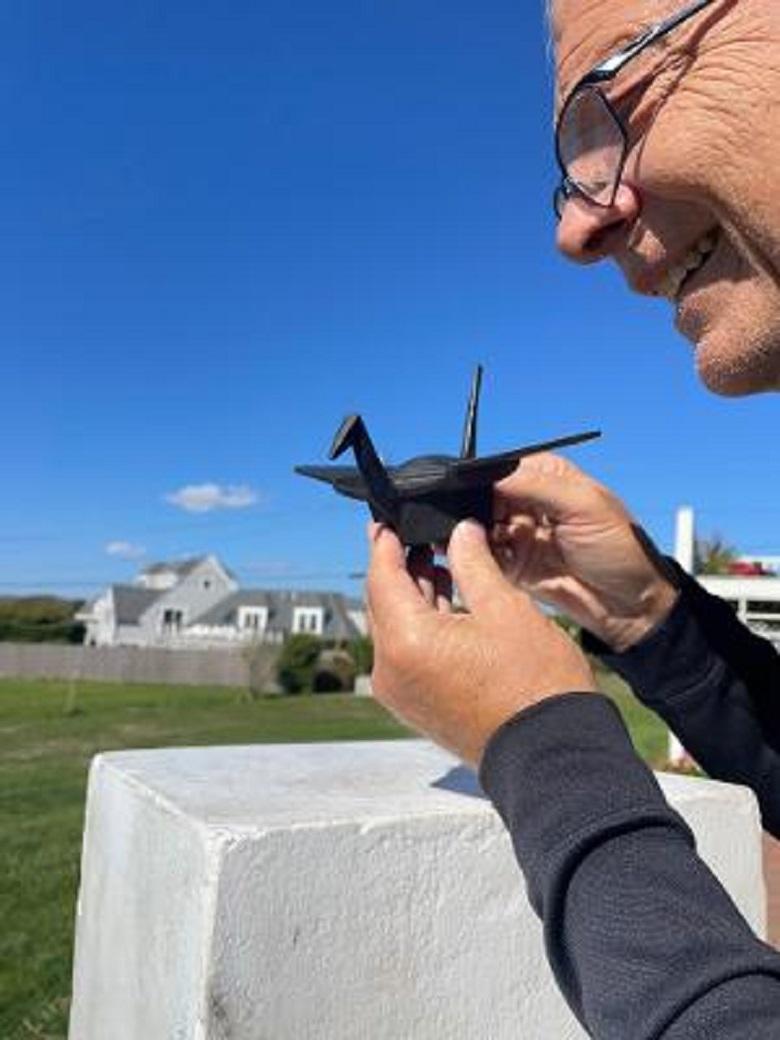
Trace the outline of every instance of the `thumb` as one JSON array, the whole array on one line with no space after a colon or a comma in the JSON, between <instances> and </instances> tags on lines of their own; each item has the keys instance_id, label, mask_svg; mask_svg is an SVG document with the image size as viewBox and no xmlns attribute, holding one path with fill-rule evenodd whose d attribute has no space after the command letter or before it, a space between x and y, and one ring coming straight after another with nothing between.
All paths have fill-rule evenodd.
<instances>
[{"instance_id":1,"label":"thumb","mask_svg":"<svg viewBox=\"0 0 780 1040\"><path fill-rule=\"evenodd\" d=\"M403 547L393 531L381 525L373 525L369 532L370 548L370 559L366 587L367 599L375 634L379 635L406 621L409 616L426 612L426 604L415 582L409 573Z\"/></svg>"},{"instance_id":2,"label":"thumb","mask_svg":"<svg viewBox=\"0 0 780 1040\"><path fill-rule=\"evenodd\" d=\"M482 613L500 609L513 594L512 586L508 583L491 551L484 528L474 520L464 520L455 527L449 543L448 556L451 572L466 607L472 613Z\"/></svg>"}]
</instances>

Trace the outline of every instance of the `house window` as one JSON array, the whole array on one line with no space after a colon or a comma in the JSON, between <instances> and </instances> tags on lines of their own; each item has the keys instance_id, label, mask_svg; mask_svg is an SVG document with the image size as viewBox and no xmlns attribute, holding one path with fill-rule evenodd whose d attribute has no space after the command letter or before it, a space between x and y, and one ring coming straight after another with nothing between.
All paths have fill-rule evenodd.
<instances>
[{"instance_id":1,"label":"house window","mask_svg":"<svg viewBox=\"0 0 780 1040\"><path fill-rule=\"evenodd\" d=\"M181 609L171 608L167 608L163 611L162 620L162 629L164 634L170 634L179 632L183 624L184 618L184 613Z\"/></svg>"},{"instance_id":2,"label":"house window","mask_svg":"<svg viewBox=\"0 0 780 1040\"><path fill-rule=\"evenodd\" d=\"M758 600L749 600L747 603L747 611L752 614L773 615L780 615L780 600L776 601Z\"/></svg>"},{"instance_id":3,"label":"house window","mask_svg":"<svg viewBox=\"0 0 780 1040\"><path fill-rule=\"evenodd\" d=\"M323 631L323 608L318 608L296 607L293 612L292 627L292 632L295 634L306 633L316 635L321 635Z\"/></svg>"},{"instance_id":4,"label":"house window","mask_svg":"<svg viewBox=\"0 0 780 1040\"><path fill-rule=\"evenodd\" d=\"M204 590L209 590L211 587L212 583L210 579L206 578L207 579L203 579L202 586Z\"/></svg>"},{"instance_id":5,"label":"house window","mask_svg":"<svg viewBox=\"0 0 780 1040\"><path fill-rule=\"evenodd\" d=\"M240 607L238 613L238 626L241 631L248 633L259 633L265 631L267 626L268 612L267 607Z\"/></svg>"}]
</instances>

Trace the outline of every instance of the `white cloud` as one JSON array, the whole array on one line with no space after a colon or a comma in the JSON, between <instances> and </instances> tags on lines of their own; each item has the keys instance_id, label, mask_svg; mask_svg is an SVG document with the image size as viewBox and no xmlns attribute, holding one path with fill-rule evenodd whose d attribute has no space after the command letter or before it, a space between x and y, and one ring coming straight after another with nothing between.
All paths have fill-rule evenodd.
<instances>
[{"instance_id":1,"label":"white cloud","mask_svg":"<svg viewBox=\"0 0 780 1040\"><path fill-rule=\"evenodd\" d=\"M106 553L111 556L126 560L136 560L142 558L146 553L145 547L121 540L115 540L107 543L104 548Z\"/></svg>"},{"instance_id":2,"label":"white cloud","mask_svg":"<svg viewBox=\"0 0 780 1040\"><path fill-rule=\"evenodd\" d=\"M202 513L220 509L238 509L250 507L258 501L258 495L248 484L222 486L214 483L205 483L198 485L188 485L164 496L167 502L188 512Z\"/></svg>"}]
</instances>

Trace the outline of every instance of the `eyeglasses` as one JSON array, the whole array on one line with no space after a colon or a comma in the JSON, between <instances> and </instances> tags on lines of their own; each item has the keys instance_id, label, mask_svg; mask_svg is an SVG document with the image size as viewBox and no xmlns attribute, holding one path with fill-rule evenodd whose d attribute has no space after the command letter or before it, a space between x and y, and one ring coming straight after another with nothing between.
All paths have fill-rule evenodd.
<instances>
[{"instance_id":1,"label":"eyeglasses","mask_svg":"<svg viewBox=\"0 0 780 1040\"><path fill-rule=\"evenodd\" d=\"M716 0L695 0L681 11L647 29L622 49L600 63L577 82L563 104L555 130L556 157L562 176L553 198L555 214L560 219L567 200L574 196L581 196L597 207L607 208L613 205L622 176L628 152L628 134L621 119L599 85L611 82L626 65L658 40Z\"/></svg>"}]
</instances>

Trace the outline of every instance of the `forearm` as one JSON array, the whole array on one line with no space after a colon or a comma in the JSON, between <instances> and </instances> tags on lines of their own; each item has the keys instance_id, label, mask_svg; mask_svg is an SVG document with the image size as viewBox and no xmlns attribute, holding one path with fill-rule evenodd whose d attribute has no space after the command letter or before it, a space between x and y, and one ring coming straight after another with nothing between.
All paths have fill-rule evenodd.
<instances>
[{"instance_id":1,"label":"forearm","mask_svg":"<svg viewBox=\"0 0 780 1040\"><path fill-rule=\"evenodd\" d=\"M684 577L679 599L664 623L624 653L614 654L593 638L583 638L586 648L596 653L630 684L641 700L663 717L701 766L714 777L751 786L758 796L765 828L780 835L780 659L770 644L746 631L726 604L710 596L690 579Z\"/></svg>"},{"instance_id":2,"label":"forearm","mask_svg":"<svg viewBox=\"0 0 780 1040\"><path fill-rule=\"evenodd\" d=\"M548 958L564 995L591 1035L600 1040L701 1037L718 1040L770 1037L780 1031L780 957L754 938L729 898L696 854L688 827L666 803L652 775L635 754L618 714L605 698L577 696L555 698L520 714L493 737L483 758L481 778L510 832L533 906L544 922ZM761 990L761 1011L753 1009L756 1025L743 1015L736 1033L717 1006L717 991L723 987L748 1007L754 990ZM766 1007L771 1012L765 1034L760 1025ZM706 1029L690 1031L687 1023L706 1022Z\"/></svg>"}]
</instances>

